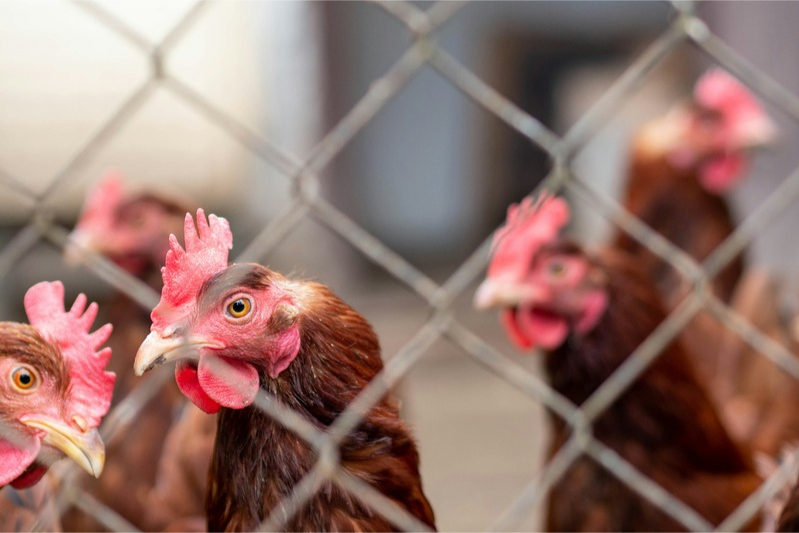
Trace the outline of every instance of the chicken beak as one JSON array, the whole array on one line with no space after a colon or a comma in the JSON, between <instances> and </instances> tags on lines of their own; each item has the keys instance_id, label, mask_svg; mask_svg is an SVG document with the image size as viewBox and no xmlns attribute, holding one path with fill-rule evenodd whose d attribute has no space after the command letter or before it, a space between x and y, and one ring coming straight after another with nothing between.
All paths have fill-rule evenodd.
<instances>
[{"instance_id":1,"label":"chicken beak","mask_svg":"<svg viewBox=\"0 0 799 533\"><path fill-rule=\"evenodd\" d=\"M767 147L775 142L777 138L777 128L771 119L766 116L757 116L738 126L738 145L743 148L747 149L751 149Z\"/></svg>"},{"instance_id":2,"label":"chicken beak","mask_svg":"<svg viewBox=\"0 0 799 533\"><path fill-rule=\"evenodd\" d=\"M164 337L158 332L152 330L139 348L134 361L134 370L136 375L140 376L157 366L177 360L197 357L198 348L209 347L220 347L203 339L196 339L178 335Z\"/></svg>"},{"instance_id":3,"label":"chicken beak","mask_svg":"<svg viewBox=\"0 0 799 533\"><path fill-rule=\"evenodd\" d=\"M105 446L96 427L84 430L51 420L34 419L22 420L25 425L46 432L43 442L59 450L79 465L87 472L95 477L99 477L103 470L105 459ZM86 427L86 422L75 416L76 422L81 421L76 425Z\"/></svg>"},{"instance_id":4,"label":"chicken beak","mask_svg":"<svg viewBox=\"0 0 799 533\"><path fill-rule=\"evenodd\" d=\"M501 307L513 307L525 302L545 301L546 297L545 293L534 285L517 283L504 280L499 280L488 278L481 283L474 296L473 304L475 308L482 310Z\"/></svg>"}]
</instances>

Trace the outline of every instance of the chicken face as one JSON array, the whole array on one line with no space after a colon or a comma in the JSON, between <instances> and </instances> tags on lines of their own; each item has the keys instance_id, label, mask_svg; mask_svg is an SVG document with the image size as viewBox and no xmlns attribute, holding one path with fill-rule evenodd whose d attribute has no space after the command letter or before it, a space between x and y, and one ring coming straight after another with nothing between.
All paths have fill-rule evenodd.
<instances>
[{"instance_id":1,"label":"chicken face","mask_svg":"<svg viewBox=\"0 0 799 533\"><path fill-rule=\"evenodd\" d=\"M152 313L153 325L151 332L138 351L134 365L137 376L159 364L177 360L176 379L181 391L202 410L212 414L223 407L239 409L252 404L260 386L260 370L273 379L278 377L296 357L300 347L300 335L297 323L298 311L290 282L260 265L250 264L227 265L227 251L233 243L226 220L212 216L206 221L203 212L199 209L197 217L200 234L199 240L190 215L186 218L186 250L181 249L174 238L163 270L164 288L161 301Z\"/></svg>"},{"instance_id":2,"label":"chicken face","mask_svg":"<svg viewBox=\"0 0 799 533\"><path fill-rule=\"evenodd\" d=\"M591 330L602 316L607 306L607 299L602 272L575 246L562 244L558 240L558 232L569 218L568 207L562 199L546 197L533 204L528 200L509 209L508 224L497 234L493 257L486 280L482 283L475 296L475 306L479 308L503 307L502 322L512 341L521 348L535 348L554 349L561 345L571 332L583 334Z\"/></svg>"},{"instance_id":3,"label":"chicken face","mask_svg":"<svg viewBox=\"0 0 799 533\"><path fill-rule=\"evenodd\" d=\"M97 430L101 417L108 411L114 380L113 375L103 371L110 355L108 349L95 353L96 348L106 340L111 327L101 328L92 334L87 333L96 314L96 306L92 305L84 312L86 297L80 296L69 312L63 310L63 285L56 283L39 283L26 293L25 306L32 325L0 322L0 442L0 486L10 483L17 488L24 488L38 482L50 463L64 456L71 458L92 475L99 476L102 471L105 457L104 445Z\"/></svg>"},{"instance_id":4,"label":"chicken face","mask_svg":"<svg viewBox=\"0 0 799 533\"><path fill-rule=\"evenodd\" d=\"M751 149L771 144L776 136L776 127L760 104L747 88L730 75L719 69L714 69L705 74L696 84L692 102L682 105L661 119L646 126L643 132L644 146L656 153L664 152L669 163L680 170L696 170L701 183L708 191L720 194L735 186L746 170Z\"/></svg>"},{"instance_id":5,"label":"chicken face","mask_svg":"<svg viewBox=\"0 0 799 533\"><path fill-rule=\"evenodd\" d=\"M141 275L151 265L159 265L168 248L168 235L179 228L185 210L174 202L148 194L126 196L123 191L122 177L113 174L104 178L88 196L82 214L72 234L66 252L69 259L77 259L79 249L89 249L106 256L133 275Z\"/></svg>"},{"instance_id":6,"label":"chicken face","mask_svg":"<svg viewBox=\"0 0 799 533\"><path fill-rule=\"evenodd\" d=\"M488 278L480 287L475 297L475 303L478 308L503 307L501 319L511 339L521 348L532 348L555 349L563 343L571 332L584 335L596 325L607 307L607 296L603 286L603 275L586 257L578 253L553 249L543 249L535 256L526 274L519 280Z\"/></svg>"}]
</instances>

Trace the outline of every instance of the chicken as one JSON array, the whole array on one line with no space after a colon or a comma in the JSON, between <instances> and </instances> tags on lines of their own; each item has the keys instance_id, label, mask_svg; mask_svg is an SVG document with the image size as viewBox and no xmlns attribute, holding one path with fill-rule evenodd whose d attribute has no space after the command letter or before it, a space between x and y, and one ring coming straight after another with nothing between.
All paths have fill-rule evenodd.
<instances>
[{"instance_id":1,"label":"chicken","mask_svg":"<svg viewBox=\"0 0 799 533\"><path fill-rule=\"evenodd\" d=\"M680 104L669 113L644 125L634 136L627 188L623 204L630 212L696 260L702 263L734 231L735 224L731 209L723 195L739 184L747 170L751 149L771 143L776 136L776 127L753 95L732 76L720 69L712 69L696 83L691 101ZM694 356L692 362L700 382L707 384L708 392L718 409L726 409L730 401L731 383L739 381L738 372L720 340L727 334L725 328L707 312L701 311L681 333L682 341ZM686 295L688 284L671 265L626 233L620 233L615 241L616 247L635 255L644 270L656 284L668 309L674 309ZM710 281L710 287L724 302L732 303L744 269L744 258L740 254ZM735 433L736 438L746 438L745 434Z\"/></svg>"},{"instance_id":2,"label":"chicken","mask_svg":"<svg viewBox=\"0 0 799 533\"><path fill-rule=\"evenodd\" d=\"M68 259L79 259L82 250L87 249L106 256L119 266L157 290L161 288L159 270L169 246L168 235L181 227L186 208L178 202L150 192L125 192L122 176L110 173L89 194L66 251ZM157 482L159 463L155 458L161 457L167 435L186 403L173 382L165 384L143 407L132 424L116 433L108 444L109 458L103 479L84 481L83 488L111 508L136 527L150 530L167 528L173 517L150 511L154 503L150 494L156 485L168 488L173 478ZM150 322L147 310L124 294L114 295L104 308L108 319L114 323L115 331L108 341L116 355L111 365L119 378L115 389L113 406L144 382L136 378L132 370L132 362L141 340L148 334ZM63 524L69 530L99 530L105 528L91 516L74 507L65 514ZM192 512L202 517L202 492L181 496L187 503L196 501ZM206 455L202 476L207 472L210 455ZM176 462L173 457L162 458L171 464ZM164 520L153 521L156 516Z\"/></svg>"},{"instance_id":3,"label":"chicken","mask_svg":"<svg viewBox=\"0 0 799 533\"><path fill-rule=\"evenodd\" d=\"M666 317L661 298L639 263L626 252L609 248L590 253L558 234L570 217L568 205L561 199L545 197L534 203L529 199L509 209L507 224L495 237L493 256L486 278L474 296L477 308L501 307L501 321L511 341L521 350L542 349L546 373L553 389L580 407L654 330ZM592 435L713 524L719 524L761 483L747 451L733 441L689 365L690 354L675 341L593 422ZM568 470L549 493L547 529L554 531L657 531L682 530L684 526L664 513L588 457L580 457ZM570 437L571 429L552 412L553 438L549 452L551 458Z\"/></svg>"},{"instance_id":4,"label":"chicken","mask_svg":"<svg viewBox=\"0 0 799 533\"><path fill-rule=\"evenodd\" d=\"M152 312L152 331L141 346L134 362L137 375L163 363L177 360L176 380L181 391L206 413L218 412L217 433L207 495L207 516L209 531L253 530L284 500L317 460L309 445L253 404L261 388L281 404L299 413L320 430L327 429L382 368L378 338L367 321L322 284L288 279L258 264L227 264L232 237L226 220L197 210L197 230L190 214L185 217L185 252L172 235L163 273L164 286L160 303ZM386 394L340 445L340 464L344 470L374 487L429 527L434 528L433 512L422 490L416 446L410 432L399 417L397 401ZM392 523L328 480L284 526L293 531L372 531L393 529Z\"/></svg>"},{"instance_id":5,"label":"chicken","mask_svg":"<svg viewBox=\"0 0 799 533\"><path fill-rule=\"evenodd\" d=\"M86 297L80 294L69 311L64 310L64 286L59 282L41 282L26 291L24 305L31 325L0 321L0 455L0 511L0 530L9 531L32 526L35 519L44 520L43 527L59 528L46 481L33 488L45 475L51 463L63 457L69 457L89 473L97 477L103 470L105 455L104 445L97 428L109 409L115 376L104 370L112 353L108 347L97 351L112 331L108 324L89 334L97 312L97 304L86 305Z\"/></svg>"},{"instance_id":6,"label":"chicken","mask_svg":"<svg viewBox=\"0 0 799 533\"><path fill-rule=\"evenodd\" d=\"M735 224L729 207L723 196L737 185L747 170L749 149L770 143L775 136L776 128L754 96L734 78L718 68L705 74L696 84L692 101L681 104L665 116L647 123L634 135L627 188L623 205L641 220L698 261L704 261L734 230ZM673 307L685 295L680 290L680 277L668 264L642 244L625 233L621 233L616 240L617 247L634 254L644 263L643 269L656 281L667 305ZM743 258L739 256L717 275L713 282L716 295L729 302L743 269Z\"/></svg>"},{"instance_id":7,"label":"chicken","mask_svg":"<svg viewBox=\"0 0 799 533\"><path fill-rule=\"evenodd\" d=\"M70 237L70 246L66 252L73 259L81 248L92 250L109 258L126 271L160 290L160 268L168 248L168 236L180 229L187 206L183 202L146 191L125 193L124 180L120 174L109 173L89 193L79 219Z\"/></svg>"}]
</instances>

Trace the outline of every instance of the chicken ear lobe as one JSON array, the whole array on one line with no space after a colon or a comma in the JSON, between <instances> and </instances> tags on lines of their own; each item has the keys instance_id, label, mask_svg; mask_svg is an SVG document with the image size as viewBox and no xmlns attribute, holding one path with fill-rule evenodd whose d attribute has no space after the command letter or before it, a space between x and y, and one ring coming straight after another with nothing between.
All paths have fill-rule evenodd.
<instances>
[{"instance_id":1,"label":"chicken ear lobe","mask_svg":"<svg viewBox=\"0 0 799 533\"><path fill-rule=\"evenodd\" d=\"M282 303L275 307L275 308L267 323L267 329L269 334L277 333L282 331L296 323L299 313L298 308L294 305Z\"/></svg>"}]
</instances>

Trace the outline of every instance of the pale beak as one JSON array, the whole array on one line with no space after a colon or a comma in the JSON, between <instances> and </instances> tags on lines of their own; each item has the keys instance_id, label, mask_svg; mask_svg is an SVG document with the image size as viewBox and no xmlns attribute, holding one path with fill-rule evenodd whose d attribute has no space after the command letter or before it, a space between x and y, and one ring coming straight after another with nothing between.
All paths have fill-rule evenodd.
<instances>
[{"instance_id":1,"label":"pale beak","mask_svg":"<svg viewBox=\"0 0 799 533\"><path fill-rule=\"evenodd\" d=\"M139 348L134 361L134 373L139 376L159 365L182 359L197 358L199 348L205 347L218 348L220 347L204 339L198 339L177 335L166 337L155 331L151 331Z\"/></svg>"},{"instance_id":2,"label":"pale beak","mask_svg":"<svg viewBox=\"0 0 799 533\"><path fill-rule=\"evenodd\" d=\"M485 309L503 307L513 307L525 302L545 301L546 297L545 293L532 285L525 285L510 281L487 278L481 284L477 290L473 302L474 307L481 310Z\"/></svg>"},{"instance_id":3,"label":"pale beak","mask_svg":"<svg viewBox=\"0 0 799 533\"><path fill-rule=\"evenodd\" d=\"M21 421L27 426L44 431L45 435L43 442L59 450L79 465L87 472L95 477L99 477L103 470L105 458L105 446L96 428L82 430L53 420L43 420L29 419ZM86 423L78 417L74 417L80 421L80 425L85 427Z\"/></svg>"},{"instance_id":4,"label":"pale beak","mask_svg":"<svg viewBox=\"0 0 799 533\"><path fill-rule=\"evenodd\" d=\"M737 129L738 133L738 145L743 148L759 148L767 146L775 142L777 138L777 129L773 121L768 116L759 116L740 124Z\"/></svg>"}]
</instances>

